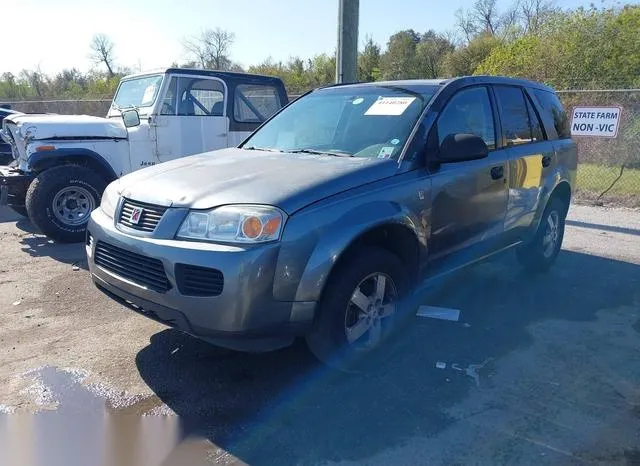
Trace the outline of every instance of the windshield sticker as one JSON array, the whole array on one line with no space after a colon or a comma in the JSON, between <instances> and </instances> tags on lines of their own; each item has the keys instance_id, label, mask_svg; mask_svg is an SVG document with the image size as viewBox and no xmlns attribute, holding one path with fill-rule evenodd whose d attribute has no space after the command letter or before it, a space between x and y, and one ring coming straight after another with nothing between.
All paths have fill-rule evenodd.
<instances>
[{"instance_id":1,"label":"windshield sticker","mask_svg":"<svg viewBox=\"0 0 640 466\"><path fill-rule=\"evenodd\" d=\"M395 147L389 146L385 146L383 147L382 147L378 155L378 158L390 158L393 153L395 149Z\"/></svg>"},{"instance_id":2,"label":"windshield sticker","mask_svg":"<svg viewBox=\"0 0 640 466\"><path fill-rule=\"evenodd\" d=\"M414 97L384 97L380 96L363 115L378 115L397 116L402 115L407 108L411 105L416 98Z\"/></svg>"},{"instance_id":3,"label":"windshield sticker","mask_svg":"<svg viewBox=\"0 0 640 466\"><path fill-rule=\"evenodd\" d=\"M352 104L354 105L358 105L364 102L364 98L360 97L353 100Z\"/></svg>"},{"instance_id":4,"label":"windshield sticker","mask_svg":"<svg viewBox=\"0 0 640 466\"><path fill-rule=\"evenodd\" d=\"M141 105L147 105L153 102L155 96L156 90L156 85L152 84L145 89L144 94L142 98Z\"/></svg>"},{"instance_id":5,"label":"windshield sticker","mask_svg":"<svg viewBox=\"0 0 640 466\"><path fill-rule=\"evenodd\" d=\"M396 145L400 142L400 140L396 138L394 140L393 138L390 142L391 144Z\"/></svg>"}]
</instances>

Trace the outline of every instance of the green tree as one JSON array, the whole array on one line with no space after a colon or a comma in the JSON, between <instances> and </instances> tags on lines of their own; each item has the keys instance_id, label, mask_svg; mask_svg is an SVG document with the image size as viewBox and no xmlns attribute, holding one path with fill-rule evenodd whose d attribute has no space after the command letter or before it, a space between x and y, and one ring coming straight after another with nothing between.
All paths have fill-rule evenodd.
<instances>
[{"instance_id":1,"label":"green tree","mask_svg":"<svg viewBox=\"0 0 640 466\"><path fill-rule=\"evenodd\" d=\"M442 35L432 30L428 30L421 38L416 47L416 66L418 70L419 77L424 78L435 78L442 77L444 72L443 66L445 57L450 53L454 51L454 45L450 40Z\"/></svg>"},{"instance_id":2,"label":"green tree","mask_svg":"<svg viewBox=\"0 0 640 466\"><path fill-rule=\"evenodd\" d=\"M358 80L360 81L367 82L376 81L380 76L381 47L373 41L372 37L367 37L363 51L359 54L358 61Z\"/></svg>"},{"instance_id":3,"label":"green tree","mask_svg":"<svg viewBox=\"0 0 640 466\"><path fill-rule=\"evenodd\" d=\"M486 33L475 37L465 46L460 47L448 54L443 60L442 68L445 76L449 77L471 75L475 73L478 68L491 53L502 42L496 36Z\"/></svg>"},{"instance_id":4,"label":"green tree","mask_svg":"<svg viewBox=\"0 0 640 466\"><path fill-rule=\"evenodd\" d=\"M416 59L416 49L417 45L420 41L420 35L411 29L395 33L389 39L386 52L381 56L381 72L382 78L387 80L415 78L419 77Z\"/></svg>"}]
</instances>

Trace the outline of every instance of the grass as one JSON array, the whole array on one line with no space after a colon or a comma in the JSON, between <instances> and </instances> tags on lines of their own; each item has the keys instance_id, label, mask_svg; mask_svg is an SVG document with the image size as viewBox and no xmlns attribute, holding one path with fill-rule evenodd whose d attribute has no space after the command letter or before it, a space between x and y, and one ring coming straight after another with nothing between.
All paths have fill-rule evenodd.
<instances>
[{"instance_id":1,"label":"grass","mask_svg":"<svg viewBox=\"0 0 640 466\"><path fill-rule=\"evenodd\" d=\"M599 165L595 164L587 164L583 163L578 165L577 180L577 189L582 192L597 196L608 188L611 184L620 174L620 167ZM605 196L606 197L618 195L618 196L631 197L640 196L640 169L633 169L625 168L622 176Z\"/></svg>"}]
</instances>

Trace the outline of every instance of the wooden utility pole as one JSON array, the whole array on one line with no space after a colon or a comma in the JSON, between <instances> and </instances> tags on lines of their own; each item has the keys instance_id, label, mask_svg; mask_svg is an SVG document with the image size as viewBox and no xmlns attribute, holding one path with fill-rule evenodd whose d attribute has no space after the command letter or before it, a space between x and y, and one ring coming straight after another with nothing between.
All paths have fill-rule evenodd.
<instances>
[{"instance_id":1,"label":"wooden utility pole","mask_svg":"<svg viewBox=\"0 0 640 466\"><path fill-rule=\"evenodd\" d=\"M339 0L338 29L338 37L336 57L336 83L349 83L357 81L358 34L359 16L359 0Z\"/></svg>"}]
</instances>

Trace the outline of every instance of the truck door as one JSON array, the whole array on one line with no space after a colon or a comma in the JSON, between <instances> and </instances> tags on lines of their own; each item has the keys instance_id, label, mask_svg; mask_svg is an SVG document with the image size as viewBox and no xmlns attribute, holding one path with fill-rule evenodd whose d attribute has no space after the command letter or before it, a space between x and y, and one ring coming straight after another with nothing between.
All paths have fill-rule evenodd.
<instances>
[{"instance_id":1,"label":"truck door","mask_svg":"<svg viewBox=\"0 0 640 466\"><path fill-rule=\"evenodd\" d=\"M509 198L505 220L505 229L507 236L516 239L532 224L539 202L544 179L548 177L555 158L553 143L545 138L541 121L530 100L523 92L522 88L515 86L493 85L501 122L503 146L507 148L509 164Z\"/></svg>"},{"instance_id":2,"label":"truck door","mask_svg":"<svg viewBox=\"0 0 640 466\"><path fill-rule=\"evenodd\" d=\"M488 244L502 233L508 195L507 185L505 181L508 169L505 151L496 145L496 122L487 86L475 86L462 89L452 97L441 112L435 125L439 145L447 135L459 133L473 134L482 138L489 148L489 156L484 159L442 164L438 170L432 174L432 204L431 235L429 253L432 270L441 267L450 267L458 260L464 261L469 259L467 248Z\"/></svg>"},{"instance_id":3,"label":"truck door","mask_svg":"<svg viewBox=\"0 0 640 466\"><path fill-rule=\"evenodd\" d=\"M156 133L156 151L158 160L162 162L181 157L228 147L228 119L226 112L227 89L225 83L219 78L204 76L182 75L173 75L166 89L159 113L154 120L154 125Z\"/></svg>"}]
</instances>

